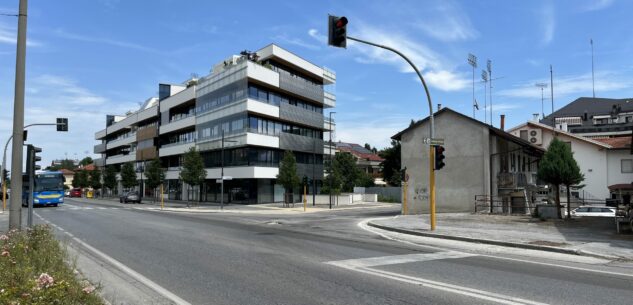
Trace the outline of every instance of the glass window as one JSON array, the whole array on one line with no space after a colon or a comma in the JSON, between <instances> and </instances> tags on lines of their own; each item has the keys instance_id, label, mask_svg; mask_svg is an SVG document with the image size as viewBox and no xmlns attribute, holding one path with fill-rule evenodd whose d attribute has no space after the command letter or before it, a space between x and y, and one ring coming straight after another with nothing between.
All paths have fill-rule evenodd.
<instances>
[{"instance_id":1,"label":"glass window","mask_svg":"<svg viewBox=\"0 0 633 305\"><path fill-rule=\"evenodd\" d=\"M622 159L621 162L621 173L633 173L633 159Z\"/></svg>"}]
</instances>

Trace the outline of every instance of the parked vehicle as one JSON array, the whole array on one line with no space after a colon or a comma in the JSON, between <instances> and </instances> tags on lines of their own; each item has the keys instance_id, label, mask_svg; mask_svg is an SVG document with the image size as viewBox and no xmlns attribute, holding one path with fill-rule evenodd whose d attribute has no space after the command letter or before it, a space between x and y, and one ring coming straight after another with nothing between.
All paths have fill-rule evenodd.
<instances>
[{"instance_id":1,"label":"parked vehicle","mask_svg":"<svg viewBox=\"0 0 633 305\"><path fill-rule=\"evenodd\" d=\"M130 202L141 203L141 198L138 192L136 191L131 191L125 193L120 196L120 203L126 203Z\"/></svg>"},{"instance_id":2,"label":"parked vehicle","mask_svg":"<svg viewBox=\"0 0 633 305\"><path fill-rule=\"evenodd\" d=\"M79 188L74 188L70 190L69 197L82 197L82 190Z\"/></svg>"},{"instance_id":3,"label":"parked vehicle","mask_svg":"<svg viewBox=\"0 0 633 305\"><path fill-rule=\"evenodd\" d=\"M603 206L581 206L571 211L572 216L591 217L615 217L616 212L616 208L609 207Z\"/></svg>"}]
</instances>

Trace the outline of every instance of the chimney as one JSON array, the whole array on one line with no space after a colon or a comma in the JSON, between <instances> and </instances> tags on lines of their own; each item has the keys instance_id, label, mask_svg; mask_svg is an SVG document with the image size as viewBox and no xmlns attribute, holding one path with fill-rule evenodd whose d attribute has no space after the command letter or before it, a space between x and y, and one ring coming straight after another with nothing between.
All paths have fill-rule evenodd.
<instances>
[{"instance_id":1,"label":"chimney","mask_svg":"<svg viewBox=\"0 0 633 305\"><path fill-rule=\"evenodd\" d=\"M501 114L500 117L500 129L503 130L504 130L505 116L505 114Z\"/></svg>"},{"instance_id":2,"label":"chimney","mask_svg":"<svg viewBox=\"0 0 633 305\"><path fill-rule=\"evenodd\" d=\"M437 109L438 111L442 109L442 104L440 103L437 104Z\"/></svg>"},{"instance_id":3,"label":"chimney","mask_svg":"<svg viewBox=\"0 0 633 305\"><path fill-rule=\"evenodd\" d=\"M537 113L533 113L533 121L538 121L540 115Z\"/></svg>"}]
</instances>

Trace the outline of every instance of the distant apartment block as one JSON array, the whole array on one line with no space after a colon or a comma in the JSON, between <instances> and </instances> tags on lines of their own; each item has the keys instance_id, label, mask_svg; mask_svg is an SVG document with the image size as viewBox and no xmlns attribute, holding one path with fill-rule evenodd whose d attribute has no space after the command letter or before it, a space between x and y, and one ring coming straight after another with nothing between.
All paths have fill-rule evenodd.
<instances>
[{"instance_id":1,"label":"distant apartment block","mask_svg":"<svg viewBox=\"0 0 633 305\"><path fill-rule=\"evenodd\" d=\"M591 138L605 138L631 135L633 128L633 99L619 99L597 98L581 97L563 107L542 119L541 123L575 134Z\"/></svg>"},{"instance_id":2,"label":"distant apartment block","mask_svg":"<svg viewBox=\"0 0 633 305\"><path fill-rule=\"evenodd\" d=\"M323 179L323 157L328 148L324 142L324 133L332 129L334 124L324 119L324 110L335 107L337 97L326 90L337 81L334 72L314 64L276 45L272 44L252 53L244 52L240 55L234 55L215 65L209 75L199 78L192 78L181 84L159 84L159 96L148 99L138 111L122 116L107 115L106 128L97 132L94 138L99 142L94 148L94 152L103 156L95 161L98 166L116 166L129 162L135 163L140 180L144 162L159 157L166 170L166 192L171 200L186 200L185 184L178 179L184 153L193 147L202 152L208 179L193 195L195 200L214 202L220 201L220 185L215 180L220 178L222 135L224 133L224 175L233 177L224 184L224 203L261 203L282 201L284 189L275 182L284 151L292 151L297 159L298 175L319 181Z\"/></svg>"}]
</instances>

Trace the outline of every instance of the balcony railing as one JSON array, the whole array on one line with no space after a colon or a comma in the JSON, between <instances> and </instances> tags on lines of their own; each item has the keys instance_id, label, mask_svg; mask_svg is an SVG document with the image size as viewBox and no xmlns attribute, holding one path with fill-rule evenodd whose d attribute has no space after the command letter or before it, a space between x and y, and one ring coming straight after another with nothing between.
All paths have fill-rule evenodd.
<instances>
[{"instance_id":1,"label":"balcony railing","mask_svg":"<svg viewBox=\"0 0 633 305\"><path fill-rule=\"evenodd\" d=\"M280 79L279 87L284 90L294 93L320 103L323 103L324 97L324 91L322 86L316 85L304 79L283 73L279 73Z\"/></svg>"},{"instance_id":2,"label":"balcony railing","mask_svg":"<svg viewBox=\"0 0 633 305\"><path fill-rule=\"evenodd\" d=\"M537 185L537 178L536 173L528 172L517 172L513 173L498 173L497 178L498 184L498 188L517 188Z\"/></svg>"}]
</instances>

